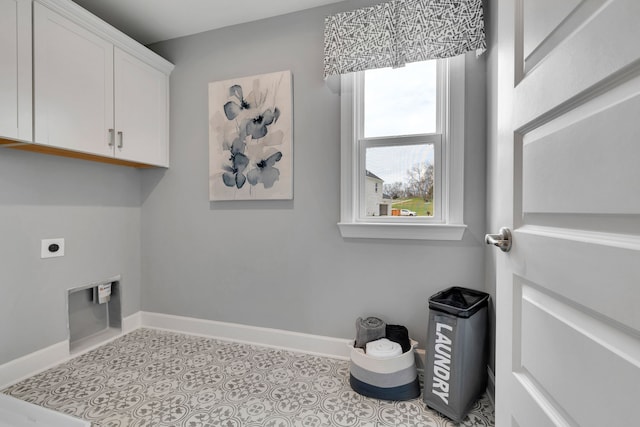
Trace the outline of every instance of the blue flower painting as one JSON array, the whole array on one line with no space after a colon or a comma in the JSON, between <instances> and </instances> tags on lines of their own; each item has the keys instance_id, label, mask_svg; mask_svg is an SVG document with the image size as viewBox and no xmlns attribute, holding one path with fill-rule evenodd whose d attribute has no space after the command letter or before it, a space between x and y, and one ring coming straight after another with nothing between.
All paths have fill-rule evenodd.
<instances>
[{"instance_id":1,"label":"blue flower painting","mask_svg":"<svg viewBox=\"0 0 640 427\"><path fill-rule=\"evenodd\" d=\"M210 201L228 200L284 200L293 198L292 151L292 88L290 70L262 75L209 83L209 103Z\"/></svg>"}]
</instances>

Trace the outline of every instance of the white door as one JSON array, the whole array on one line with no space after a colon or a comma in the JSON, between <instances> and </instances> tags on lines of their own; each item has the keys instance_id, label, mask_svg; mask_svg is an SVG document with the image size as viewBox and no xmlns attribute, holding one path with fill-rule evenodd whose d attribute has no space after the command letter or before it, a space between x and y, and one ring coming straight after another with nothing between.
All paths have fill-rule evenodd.
<instances>
[{"instance_id":1,"label":"white door","mask_svg":"<svg viewBox=\"0 0 640 427\"><path fill-rule=\"evenodd\" d=\"M502 206L502 224L514 230L512 251L497 254L496 330L496 423L497 427L592 426L640 426L640 257L640 0L510 0L491 3L498 8L498 54L497 200Z\"/></svg>"},{"instance_id":2,"label":"white door","mask_svg":"<svg viewBox=\"0 0 640 427\"><path fill-rule=\"evenodd\" d=\"M168 167L168 76L127 53L115 48L114 62L115 84L115 104L116 142L115 157L123 159Z\"/></svg>"},{"instance_id":3,"label":"white door","mask_svg":"<svg viewBox=\"0 0 640 427\"><path fill-rule=\"evenodd\" d=\"M32 99L31 20L31 0L0 0L0 137L27 140L31 140L32 136Z\"/></svg>"},{"instance_id":4,"label":"white door","mask_svg":"<svg viewBox=\"0 0 640 427\"><path fill-rule=\"evenodd\" d=\"M35 142L106 156L113 156L112 136L110 131L113 127L113 46L94 34L38 3L34 3L34 116Z\"/></svg>"}]
</instances>

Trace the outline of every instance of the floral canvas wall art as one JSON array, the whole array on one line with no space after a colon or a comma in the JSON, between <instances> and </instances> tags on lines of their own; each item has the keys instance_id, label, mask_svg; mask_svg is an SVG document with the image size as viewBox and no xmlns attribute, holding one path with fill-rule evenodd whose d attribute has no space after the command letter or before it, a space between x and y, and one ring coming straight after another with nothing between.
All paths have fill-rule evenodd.
<instances>
[{"instance_id":1,"label":"floral canvas wall art","mask_svg":"<svg viewBox=\"0 0 640 427\"><path fill-rule=\"evenodd\" d=\"M292 83L290 70L209 83L209 140L210 174L209 178L210 200L214 201L231 200L285 200L293 198L292 107Z\"/></svg>"}]
</instances>

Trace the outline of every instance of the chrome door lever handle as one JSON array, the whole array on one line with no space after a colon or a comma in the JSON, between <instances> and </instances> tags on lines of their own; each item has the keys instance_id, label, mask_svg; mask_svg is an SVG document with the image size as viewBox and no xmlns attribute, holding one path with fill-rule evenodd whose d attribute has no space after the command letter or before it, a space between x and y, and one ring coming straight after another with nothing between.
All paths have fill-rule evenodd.
<instances>
[{"instance_id":1,"label":"chrome door lever handle","mask_svg":"<svg viewBox=\"0 0 640 427\"><path fill-rule=\"evenodd\" d=\"M499 231L499 234L485 234L485 243L493 245L499 247L503 252L507 252L511 249L512 243L512 235L510 230L506 227L502 227Z\"/></svg>"}]
</instances>

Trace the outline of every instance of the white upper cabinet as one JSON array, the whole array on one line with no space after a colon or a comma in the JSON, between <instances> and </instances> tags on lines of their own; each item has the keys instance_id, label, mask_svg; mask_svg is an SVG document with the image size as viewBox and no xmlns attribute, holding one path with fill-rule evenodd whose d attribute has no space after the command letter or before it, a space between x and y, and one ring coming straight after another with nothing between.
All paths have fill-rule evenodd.
<instances>
[{"instance_id":1,"label":"white upper cabinet","mask_svg":"<svg viewBox=\"0 0 640 427\"><path fill-rule=\"evenodd\" d=\"M80 26L36 2L34 8L34 77L35 133L33 142L106 156L113 156L113 140L109 130L114 128L113 89L113 45Z\"/></svg>"},{"instance_id":2,"label":"white upper cabinet","mask_svg":"<svg viewBox=\"0 0 640 427\"><path fill-rule=\"evenodd\" d=\"M0 138L6 138L30 141L32 137L32 68L31 45L31 0L0 0L0 134Z\"/></svg>"},{"instance_id":3,"label":"white upper cabinet","mask_svg":"<svg viewBox=\"0 0 640 427\"><path fill-rule=\"evenodd\" d=\"M168 166L168 144L162 142L168 139L168 129L166 117L168 116L168 76L131 55L115 47L114 55L115 85L115 126L116 132L115 157L126 160Z\"/></svg>"},{"instance_id":4,"label":"white upper cabinet","mask_svg":"<svg viewBox=\"0 0 640 427\"><path fill-rule=\"evenodd\" d=\"M169 76L173 65L68 0L39 0L34 3L34 143L93 156L108 157L114 163L168 166L168 104Z\"/></svg>"}]
</instances>

